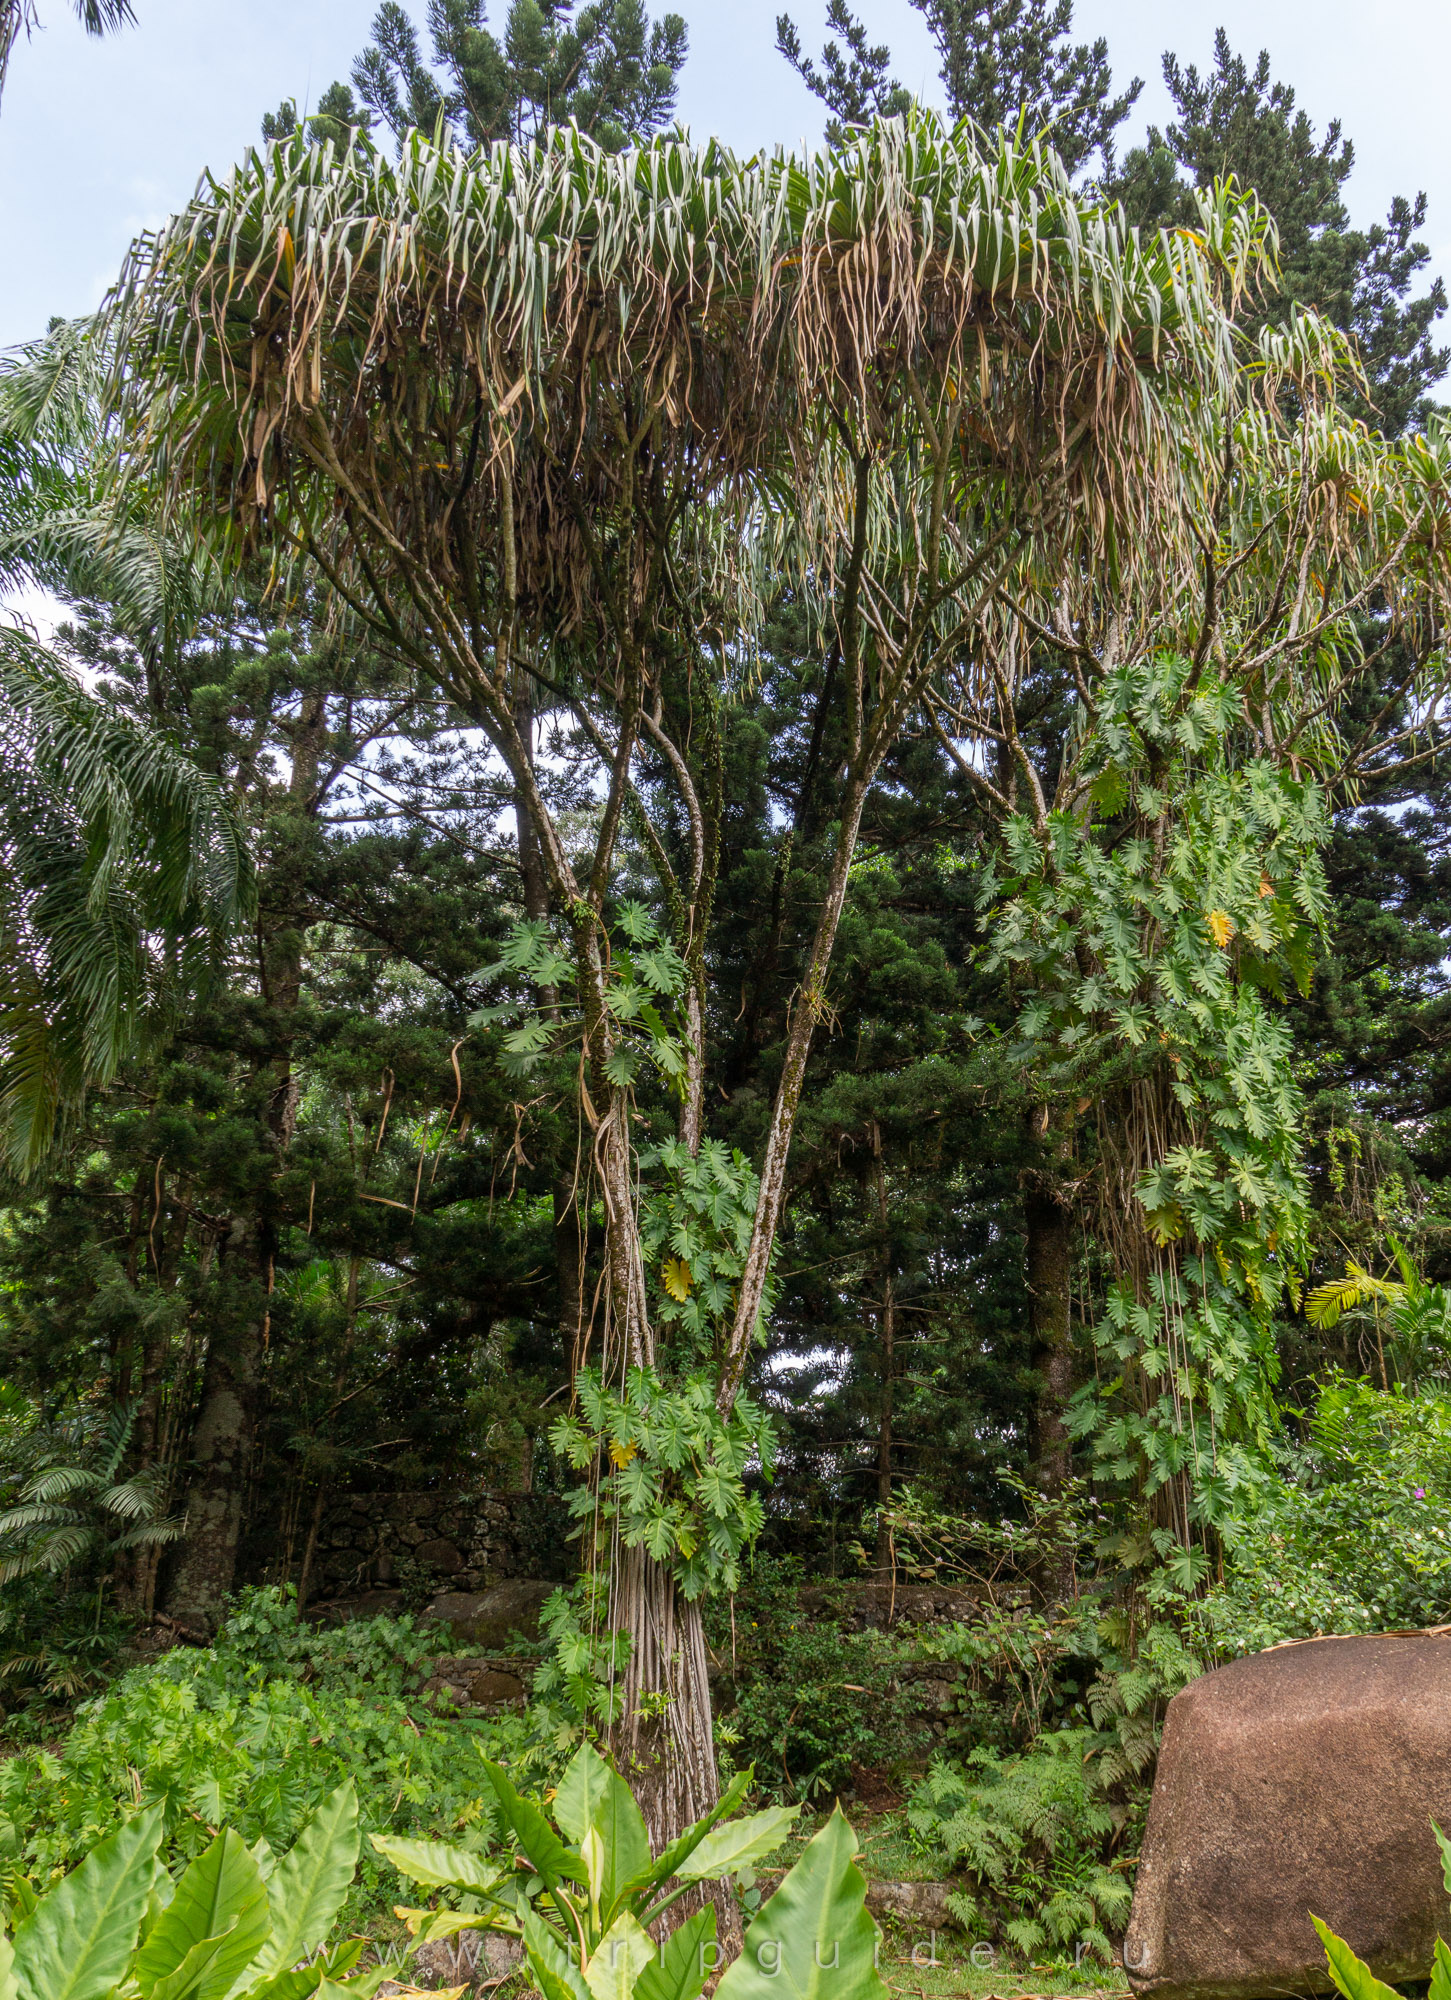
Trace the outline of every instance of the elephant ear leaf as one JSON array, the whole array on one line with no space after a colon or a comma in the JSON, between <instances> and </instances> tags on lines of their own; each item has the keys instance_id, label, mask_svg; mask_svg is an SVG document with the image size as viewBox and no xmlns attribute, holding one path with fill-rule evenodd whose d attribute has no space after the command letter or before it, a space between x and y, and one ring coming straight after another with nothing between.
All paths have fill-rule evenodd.
<instances>
[{"instance_id":1,"label":"elephant ear leaf","mask_svg":"<svg viewBox=\"0 0 1451 2000\"><path fill-rule=\"evenodd\" d=\"M360 1842L356 1793L349 1779L324 1798L302 1828L288 1853L277 1860L266 1883L272 1931L251 1972L254 1978L266 1977L296 1964L307 1953L324 1943L350 1888L357 1863Z\"/></svg>"},{"instance_id":2,"label":"elephant ear leaf","mask_svg":"<svg viewBox=\"0 0 1451 2000\"><path fill-rule=\"evenodd\" d=\"M629 1890L652 1889L667 1882L678 1873L688 1859L717 1824L733 1812L749 1789L754 1777L753 1768L748 1768L736 1774L711 1812L688 1828L674 1841L661 1850L660 1855L632 1882L626 1885Z\"/></svg>"},{"instance_id":3,"label":"elephant ear leaf","mask_svg":"<svg viewBox=\"0 0 1451 2000\"><path fill-rule=\"evenodd\" d=\"M1330 1975L1336 1987L1346 2000L1394 2000L1394 1989L1377 1978L1366 1964L1357 1957L1348 1944L1312 1913L1311 1919L1324 1945Z\"/></svg>"},{"instance_id":4,"label":"elephant ear leaf","mask_svg":"<svg viewBox=\"0 0 1451 2000\"><path fill-rule=\"evenodd\" d=\"M581 1745L563 1772L552 1803L553 1816L563 1833L578 1847L595 1819L612 1774L606 1761L592 1744L587 1742Z\"/></svg>"},{"instance_id":5,"label":"elephant ear leaf","mask_svg":"<svg viewBox=\"0 0 1451 2000\"><path fill-rule=\"evenodd\" d=\"M483 1765L500 1807L505 1824L514 1835L527 1858L550 1890L565 1878L580 1884L588 1883L582 1859L578 1852L567 1847L532 1803L520 1796L503 1770L491 1760L483 1759Z\"/></svg>"},{"instance_id":6,"label":"elephant ear leaf","mask_svg":"<svg viewBox=\"0 0 1451 2000\"><path fill-rule=\"evenodd\" d=\"M799 1806L772 1808L717 1826L696 1847L693 1853L675 1870L681 1881L694 1881L723 1876L753 1864L779 1846L787 1837L800 1811Z\"/></svg>"},{"instance_id":7,"label":"elephant ear leaf","mask_svg":"<svg viewBox=\"0 0 1451 2000\"><path fill-rule=\"evenodd\" d=\"M700 1911L677 1927L666 1939L658 1954L641 1971L635 1983L634 2000L697 2000L714 1965L716 1956L716 1913L713 1903L707 1903Z\"/></svg>"},{"instance_id":8,"label":"elephant ear leaf","mask_svg":"<svg viewBox=\"0 0 1451 2000\"><path fill-rule=\"evenodd\" d=\"M473 1852L447 1843L372 1833L370 1840L375 1849L407 1878L425 1888L452 1887L479 1894L493 1893L505 1873L500 1866Z\"/></svg>"},{"instance_id":9,"label":"elephant ear leaf","mask_svg":"<svg viewBox=\"0 0 1451 2000\"><path fill-rule=\"evenodd\" d=\"M15 1932L11 1972L18 2000L103 2000L123 1981L150 1892L161 1830L159 1807L129 1820L41 1899Z\"/></svg>"},{"instance_id":10,"label":"elephant ear leaf","mask_svg":"<svg viewBox=\"0 0 1451 2000\"><path fill-rule=\"evenodd\" d=\"M1427 2000L1451 2000L1451 1951L1439 1936L1435 1944L1434 1960Z\"/></svg>"},{"instance_id":11,"label":"elephant ear leaf","mask_svg":"<svg viewBox=\"0 0 1451 2000\"><path fill-rule=\"evenodd\" d=\"M267 1886L248 1847L234 1830L224 1829L180 1877L173 1898L152 1929L135 1960L134 1976L146 2000L222 2000L268 1939L271 1929Z\"/></svg>"},{"instance_id":12,"label":"elephant ear leaf","mask_svg":"<svg viewBox=\"0 0 1451 2000\"><path fill-rule=\"evenodd\" d=\"M887 2000L887 1990L875 1969L876 1929L865 1907L865 1879L855 1865L855 1837L839 1808L811 1842L746 1933L742 1953L726 1971L717 1990L717 2000L838 2000L845 1993L853 2000Z\"/></svg>"},{"instance_id":13,"label":"elephant ear leaf","mask_svg":"<svg viewBox=\"0 0 1451 2000\"><path fill-rule=\"evenodd\" d=\"M531 1910L524 1916L523 1931L529 1968L544 2000L593 2000L593 1995L578 1965L536 1913Z\"/></svg>"}]
</instances>

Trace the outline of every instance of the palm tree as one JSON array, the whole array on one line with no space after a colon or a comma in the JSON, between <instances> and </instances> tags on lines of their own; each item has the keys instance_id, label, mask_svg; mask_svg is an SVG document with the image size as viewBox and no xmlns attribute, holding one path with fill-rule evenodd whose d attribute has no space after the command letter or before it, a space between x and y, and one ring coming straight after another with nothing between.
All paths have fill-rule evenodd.
<instances>
[{"instance_id":1,"label":"palm tree","mask_svg":"<svg viewBox=\"0 0 1451 2000\"><path fill-rule=\"evenodd\" d=\"M0 790L0 1161L18 1176L32 1174L44 1159L60 1123L78 1108L87 1086L109 1080L153 1010L193 981L250 903L253 870L234 817L218 786L169 741L84 688L26 629L0 627L0 752L7 778Z\"/></svg>"},{"instance_id":2,"label":"palm tree","mask_svg":"<svg viewBox=\"0 0 1451 2000\"><path fill-rule=\"evenodd\" d=\"M2 96L11 52L22 31L28 35L39 22L34 0L0 0L0 94ZM87 33L98 37L135 21L129 0L74 0L74 11Z\"/></svg>"},{"instance_id":3,"label":"palm tree","mask_svg":"<svg viewBox=\"0 0 1451 2000\"><path fill-rule=\"evenodd\" d=\"M37 1573L55 1576L141 1546L172 1540L182 1531L179 1521L161 1518L157 1467L123 1477L134 1415L131 1406L120 1406L104 1416L86 1410L53 1422L28 1414L20 1423L10 1420L0 1434L0 1492L11 1502L0 1514L0 1586Z\"/></svg>"},{"instance_id":4,"label":"palm tree","mask_svg":"<svg viewBox=\"0 0 1451 2000\"><path fill-rule=\"evenodd\" d=\"M87 690L22 623L0 623L0 750L8 780L0 792L0 1170L32 1174L90 1084L107 1082L156 1007L204 971L252 900L252 869L234 815L218 786L152 726ZM105 602L152 669L181 644L215 596L210 572L155 531L143 493L132 487L123 496L97 395L107 361L84 323L59 326L0 368L0 587L37 583L68 598Z\"/></svg>"}]
</instances>

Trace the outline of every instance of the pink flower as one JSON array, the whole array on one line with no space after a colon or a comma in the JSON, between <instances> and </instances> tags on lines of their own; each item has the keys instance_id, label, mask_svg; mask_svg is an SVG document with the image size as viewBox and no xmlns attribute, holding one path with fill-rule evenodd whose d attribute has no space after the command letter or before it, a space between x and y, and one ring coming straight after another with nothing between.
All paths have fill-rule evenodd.
<instances>
[{"instance_id":1,"label":"pink flower","mask_svg":"<svg viewBox=\"0 0 1451 2000\"><path fill-rule=\"evenodd\" d=\"M1419 1486L1414 1489L1413 1497L1420 1499L1425 1497L1425 1490L1423 1486Z\"/></svg>"}]
</instances>

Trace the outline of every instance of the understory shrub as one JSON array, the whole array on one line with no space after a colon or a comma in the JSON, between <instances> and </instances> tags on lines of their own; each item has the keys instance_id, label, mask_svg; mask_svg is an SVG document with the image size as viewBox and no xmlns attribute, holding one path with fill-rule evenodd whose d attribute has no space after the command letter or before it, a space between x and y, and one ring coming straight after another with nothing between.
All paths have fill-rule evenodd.
<instances>
[{"instance_id":1,"label":"understory shrub","mask_svg":"<svg viewBox=\"0 0 1451 2000\"><path fill-rule=\"evenodd\" d=\"M735 1601L733 1623L717 1608L711 1635L715 1650L733 1662L720 1733L730 1764L754 1765L758 1787L775 1797L804 1801L842 1791L850 1785L854 1766L889 1770L926 1749L931 1739L900 1669L921 1657L916 1644L880 1630L849 1631L825 1608L807 1617L799 1606L800 1566L793 1560L758 1557L753 1578Z\"/></svg>"},{"instance_id":2,"label":"understory shrub","mask_svg":"<svg viewBox=\"0 0 1451 2000\"><path fill-rule=\"evenodd\" d=\"M200 1853L225 1823L250 1844L262 1836L275 1848L288 1845L324 1796L349 1777L356 1786L363 1833L448 1833L463 1844L483 1846L493 1832L494 1810L479 1751L526 1763L534 1752L524 1721L513 1717L464 1726L436 1714L417 1692L439 1638L405 1620L377 1620L322 1632L302 1626L291 1603L276 1591L249 1591L212 1649L178 1649L122 1675L105 1693L83 1704L58 1750L38 1749L0 1763L0 1849L7 1871L43 1881L53 1870L71 1867L115 1828L121 1812L160 1806L163 1857L172 1869ZM352 1922L387 1903L391 1878L367 1843L346 1913Z\"/></svg>"},{"instance_id":3,"label":"understory shrub","mask_svg":"<svg viewBox=\"0 0 1451 2000\"><path fill-rule=\"evenodd\" d=\"M1128 1881L1104 1859L1128 1816L1111 1802L1095 1762L1103 1745L1097 1731L1083 1728L1045 1731L1024 1754L1008 1758L985 1745L958 1766L936 1758L909 1803L908 1824L923 1854L943 1867L964 1869L969 1885L949 1896L949 1907L970 1932L979 1936L999 1935L1029 1956L1047 1947L1074 1949L1081 1944L1109 1961L1113 1954L1109 1933L1125 1919L1132 1892Z\"/></svg>"},{"instance_id":4,"label":"understory shrub","mask_svg":"<svg viewBox=\"0 0 1451 2000\"><path fill-rule=\"evenodd\" d=\"M1224 1581L1209 1591L1200 1612L1206 1637L1222 1655L1252 1653L1285 1638L1440 1624L1451 1618L1451 1397L1434 1389L1410 1392L1341 1377L1322 1389L1304 1442L1282 1446L1275 1475L1246 1492L1225 1534Z\"/></svg>"}]
</instances>

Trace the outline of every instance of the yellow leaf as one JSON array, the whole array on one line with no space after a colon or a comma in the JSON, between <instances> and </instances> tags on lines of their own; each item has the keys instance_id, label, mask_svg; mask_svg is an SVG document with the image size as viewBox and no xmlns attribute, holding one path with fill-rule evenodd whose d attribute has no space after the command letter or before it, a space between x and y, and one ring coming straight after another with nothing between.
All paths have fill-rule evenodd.
<instances>
[{"instance_id":1,"label":"yellow leaf","mask_svg":"<svg viewBox=\"0 0 1451 2000\"><path fill-rule=\"evenodd\" d=\"M1262 872L1259 888L1259 894L1262 899L1272 896L1274 892L1272 884L1267 875Z\"/></svg>"},{"instance_id":2,"label":"yellow leaf","mask_svg":"<svg viewBox=\"0 0 1451 2000\"><path fill-rule=\"evenodd\" d=\"M1216 908L1208 912L1207 919L1208 926L1217 945L1221 948L1225 948L1234 934L1235 926L1232 918L1224 910Z\"/></svg>"},{"instance_id":3,"label":"yellow leaf","mask_svg":"<svg viewBox=\"0 0 1451 2000\"><path fill-rule=\"evenodd\" d=\"M663 1282L668 1293L673 1299L682 1302L688 1297L692 1287L692 1277L688 1266L680 1258L672 1257L666 1260L663 1267Z\"/></svg>"},{"instance_id":4,"label":"yellow leaf","mask_svg":"<svg viewBox=\"0 0 1451 2000\"><path fill-rule=\"evenodd\" d=\"M609 1445L609 1456L617 1469L622 1469L628 1465L637 1454L637 1446L633 1442L625 1443L615 1440Z\"/></svg>"}]
</instances>

